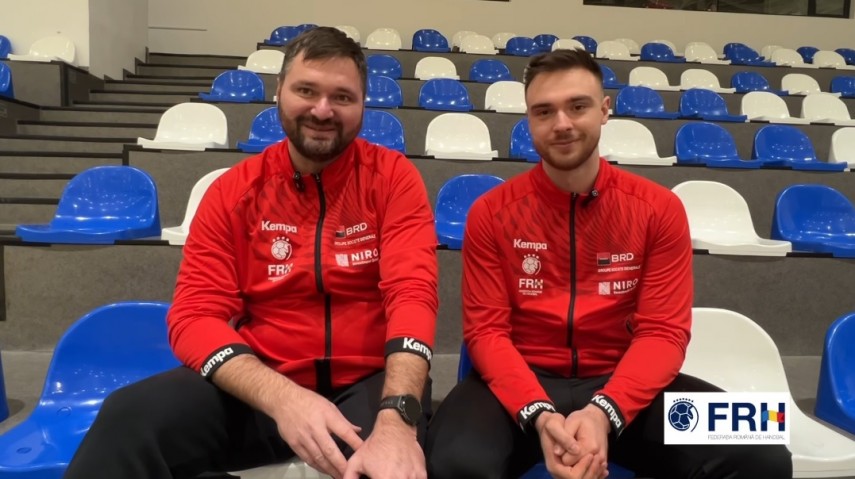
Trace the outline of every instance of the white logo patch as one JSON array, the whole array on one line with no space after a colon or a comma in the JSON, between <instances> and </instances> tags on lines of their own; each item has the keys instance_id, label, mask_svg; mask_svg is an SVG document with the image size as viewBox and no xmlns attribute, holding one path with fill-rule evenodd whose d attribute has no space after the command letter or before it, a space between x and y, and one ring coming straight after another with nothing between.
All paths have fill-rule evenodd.
<instances>
[{"instance_id":1,"label":"white logo patch","mask_svg":"<svg viewBox=\"0 0 855 479\"><path fill-rule=\"evenodd\" d=\"M273 242L271 249L271 253L274 258L278 260L287 260L290 258L292 251L292 247L287 237L276 237Z\"/></svg>"},{"instance_id":2,"label":"white logo patch","mask_svg":"<svg viewBox=\"0 0 855 479\"><path fill-rule=\"evenodd\" d=\"M338 266L343 267L348 267L349 263L348 254L335 254L336 262Z\"/></svg>"},{"instance_id":3,"label":"white logo patch","mask_svg":"<svg viewBox=\"0 0 855 479\"><path fill-rule=\"evenodd\" d=\"M267 267L268 280L272 282L277 282L285 278L292 270L294 264L288 263L290 264L269 264Z\"/></svg>"},{"instance_id":4,"label":"white logo patch","mask_svg":"<svg viewBox=\"0 0 855 479\"><path fill-rule=\"evenodd\" d=\"M298 230L296 226L280 223L273 223L268 220L263 220L261 223L261 231L271 231L280 232L288 234L296 234Z\"/></svg>"},{"instance_id":5,"label":"white logo patch","mask_svg":"<svg viewBox=\"0 0 855 479\"><path fill-rule=\"evenodd\" d=\"M634 277L633 279L610 281L605 281L599 282L599 295L620 295L628 293L634 290L637 286L639 279Z\"/></svg>"},{"instance_id":6,"label":"white logo patch","mask_svg":"<svg viewBox=\"0 0 855 479\"><path fill-rule=\"evenodd\" d=\"M525 249L537 251L547 251L548 247L547 243L543 242L535 242L525 241L521 239L517 238L513 240L513 247L516 249Z\"/></svg>"},{"instance_id":7,"label":"white logo patch","mask_svg":"<svg viewBox=\"0 0 855 479\"><path fill-rule=\"evenodd\" d=\"M539 258L536 254L526 254L522 263L522 268L525 273L529 275L535 275L539 273L541 269L541 262Z\"/></svg>"},{"instance_id":8,"label":"white logo patch","mask_svg":"<svg viewBox=\"0 0 855 479\"><path fill-rule=\"evenodd\" d=\"M543 290L544 280L540 279L526 278L518 278L518 283L519 293L524 295L531 296L537 296L542 294Z\"/></svg>"}]
</instances>

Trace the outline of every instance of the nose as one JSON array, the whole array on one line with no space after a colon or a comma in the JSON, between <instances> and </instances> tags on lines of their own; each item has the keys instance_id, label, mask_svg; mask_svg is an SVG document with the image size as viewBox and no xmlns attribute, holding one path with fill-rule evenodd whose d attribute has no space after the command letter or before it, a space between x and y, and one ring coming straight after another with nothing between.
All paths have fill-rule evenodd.
<instances>
[{"instance_id":1,"label":"nose","mask_svg":"<svg viewBox=\"0 0 855 479\"><path fill-rule=\"evenodd\" d=\"M315 104L312 110L312 115L321 120L326 120L333 117L334 113L331 105L328 98L326 96L322 96Z\"/></svg>"},{"instance_id":2,"label":"nose","mask_svg":"<svg viewBox=\"0 0 855 479\"><path fill-rule=\"evenodd\" d=\"M557 131L563 131L572 130L573 126L572 118L563 111L558 111L555 117L555 123L553 128Z\"/></svg>"}]
</instances>

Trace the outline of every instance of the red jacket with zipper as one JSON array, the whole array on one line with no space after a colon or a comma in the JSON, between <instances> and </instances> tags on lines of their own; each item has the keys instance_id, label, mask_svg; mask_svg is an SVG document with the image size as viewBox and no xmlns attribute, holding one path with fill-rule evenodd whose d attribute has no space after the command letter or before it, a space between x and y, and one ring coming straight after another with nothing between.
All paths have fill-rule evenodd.
<instances>
[{"instance_id":1,"label":"red jacket with zipper","mask_svg":"<svg viewBox=\"0 0 855 479\"><path fill-rule=\"evenodd\" d=\"M650 181L618 169L601 159L595 186L589 194L573 195L561 191L545 174L542 163L478 198L468 215L463 251L464 338L473 363L508 413L524 425L533 412L551 403L530 367L536 367L564 377L586 377L613 374L596 398L604 397L617 410L611 426L619 432L676 376L683 362L690 331L692 297L692 249L685 211L679 199L670 191Z\"/></svg>"},{"instance_id":2,"label":"red jacket with zipper","mask_svg":"<svg viewBox=\"0 0 855 479\"><path fill-rule=\"evenodd\" d=\"M402 154L356 139L339 158L317 175L295 176L286 141L273 146L231 168L208 189L191 225L168 319L169 338L178 360L208 376L231 357L246 353L256 354L264 363L305 387L325 390L349 385L384 368L387 353L406 350L430 359L434 339L437 305L436 239L432 212L423 182L414 166Z\"/></svg>"}]
</instances>

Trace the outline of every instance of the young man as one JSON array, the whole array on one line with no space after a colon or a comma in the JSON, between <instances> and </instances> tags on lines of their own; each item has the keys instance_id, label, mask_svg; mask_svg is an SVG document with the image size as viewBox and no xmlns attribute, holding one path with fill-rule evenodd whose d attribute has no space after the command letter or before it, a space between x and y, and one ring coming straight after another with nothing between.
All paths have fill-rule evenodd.
<instances>
[{"instance_id":1,"label":"young man","mask_svg":"<svg viewBox=\"0 0 855 479\"><path fill-rule=\"evenodd\" d=\"M237 470L297 457L334 478L355 479L363 474L373 478L426 477L422 448L431 388L426 384L438 304L434 222L426 190L414 166L402 155L356 138L362 126L367 68L361 48L336 29L317 27L288 45L278 87L279 111L288 139L233 167L210 187L193 221L168 318L170 343L185 366L118 391L109 397L64 477L91 479L193 477L205 471Z\"/></svg>"},{"instance_id":2,"label":"young man","mask_svg":"<svg viewBox=\"0 0 855 479\"><path fill-rule=\"evenodd\" d=\"M610 99L603 94L601 70L588 54L577 50L562 50L533 57L525 73L527 112L532 138L543 161L529 171L488 192L474 203L468 215L463 251L464 338L475 370L451 391L432 420L426 445L430 478L514 478L543 459L555 478L603 478L610 459L634 471L641 477L674 478L791 478L791 457L785 446L663 446L663 391L715 391L712 385L679 373L689 340L693 291L691 242L685 212L678 198L662 186L615 168L598 156L600 129L607 122Z\"/></svg>"}]
</instances>

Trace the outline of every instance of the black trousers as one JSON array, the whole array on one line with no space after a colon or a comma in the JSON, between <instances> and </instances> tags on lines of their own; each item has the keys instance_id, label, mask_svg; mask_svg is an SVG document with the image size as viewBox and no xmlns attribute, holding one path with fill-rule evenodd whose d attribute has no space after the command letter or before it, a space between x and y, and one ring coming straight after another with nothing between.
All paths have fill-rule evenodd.
<instances>
[{"instance_id":1,"label":"black trousers","mask_svg":"<svg viewBox=\"0 0 855 479\"><path fill-rule=\"evenodd\" d=\"M452 390L437 410L429 425L426 452L429 478L434 479L517 478L544 458L537 434L523 432L515 421L504 409L477 373L473 371ZM617 440L610 439L608 460L631 470L639 477L686 479L714 478L743 479L792 479L791 453L782 445L664 445L664 394L660 393L649 407L640 413ZM537 373L540 382L560 413L566 415L587 405L594 392L604 385L609 376L580 379L568 379ZM671 392L712 392L722 390L695 377L680 374L664 391Z\"/></svg>"},{"instance_id":2,"label":"black trousers","mask_svg":"<svg viewBox=\"0 0 855 479\"><path fill-rule=\"evenodd\" d=\"M205 380L197 372L181 367L114 391L105 401L92 427L85 437L65 474L66 479L137 479L193 478L202 473L244 469L287 461L296 455L279 435L274 421ZM360 435L364 440L372 431L381 397L385 374L380 372L328 396L350 422L362 428ZM428 382L423 397L424 416L419 426L418 437L423 445L430 411L431 388ZM353 453L342 442L338 441L347 458Z\"/></svg>"}]
</instances>

